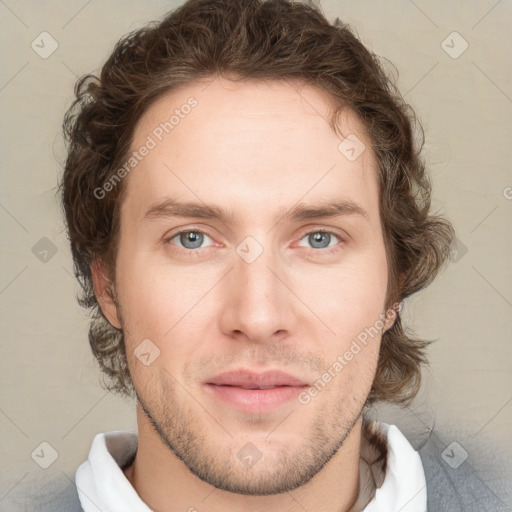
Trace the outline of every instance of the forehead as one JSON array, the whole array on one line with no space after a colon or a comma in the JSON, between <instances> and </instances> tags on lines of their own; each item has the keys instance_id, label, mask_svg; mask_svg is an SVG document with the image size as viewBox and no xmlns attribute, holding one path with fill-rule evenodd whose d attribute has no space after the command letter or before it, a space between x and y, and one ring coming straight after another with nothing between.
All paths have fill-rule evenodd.
<instances>
[{"instance_id":1,"label":"forehead","mask_svg":"<svg viewBox=\"0 0 512 512\"><path fill-rule=\"evenodd\" d=\"M370 205L376 201L376 187L375 160L361 122L354 113L347 109L343 111L338 124L341 135L334 132L329 124L333 106L329 95L320 89L289 81L255 81L233 82L222 78L207 82L195 83L166 94L153 103L139 120L134 133L132 151L147 145L152 147L129 174L126 198L127 207L140 217L150 204L167 195L183 199L239 206L248 214L260 215L262 206L270 210L273 205L281 207L301 201L329 200L335 195ZM346 136L359 141L358 150L365 149L356 159L350 159L340 146Z\"/></svg>"}]
</instances>

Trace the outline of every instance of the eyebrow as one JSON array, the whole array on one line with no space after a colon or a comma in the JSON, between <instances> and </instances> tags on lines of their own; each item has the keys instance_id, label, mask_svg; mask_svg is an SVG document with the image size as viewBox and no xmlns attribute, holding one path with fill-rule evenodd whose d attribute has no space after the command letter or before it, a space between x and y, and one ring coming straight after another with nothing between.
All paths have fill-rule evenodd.
<instances>
[{"instance_id":1,"label":"eyebrow","mask_svg":"<svg viewBox=\"0 0 512 512\"><path fill-rule=\"evenodd\" d=\"M143 220L153 220L161 218L188 217L217 220L225 224L233 223L235 218L234 212L211 204L192 202L179 202L172 198L167 198L151 206L144 215ZM368 212L355 202L347 199L340 199L320 203L315 205L310 205L303 203L298 204L290 208L281 208L276 217L278 222L285 221L296 221L311 220L344 216L358 216L369 222Z\"/></svg>"}]
</instances>

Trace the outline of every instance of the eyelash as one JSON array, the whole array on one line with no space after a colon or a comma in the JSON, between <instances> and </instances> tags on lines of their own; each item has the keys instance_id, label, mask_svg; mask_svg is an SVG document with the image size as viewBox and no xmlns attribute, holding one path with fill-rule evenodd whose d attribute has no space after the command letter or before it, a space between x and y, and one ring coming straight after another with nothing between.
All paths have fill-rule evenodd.
<instances>
[{"instance_id":1,"label":"eyelash","mask_svg":"<svg viewBox=\"0 0 512 512\"><path fill-rule=\"evenodd\" d=\"M312 230L305 233L300 237L299 241L309 235L319 233L331 235L339 239L339 243L334 246L330 248L307 248L315 252L320 252L324 254L331 254L339 250L339 244L344 242L344 239L337 233L328 229L318 229L316 230ZM205 235L211 238L207 233L198 229L192 229L188 228L179 231L164 240L164 244L169 245L172 240L183 233L197 233ZM190 254L198 254L201 250L201 248L194 249L190 249L174 246L178 250Z\"/></svg>"}]
</instances>

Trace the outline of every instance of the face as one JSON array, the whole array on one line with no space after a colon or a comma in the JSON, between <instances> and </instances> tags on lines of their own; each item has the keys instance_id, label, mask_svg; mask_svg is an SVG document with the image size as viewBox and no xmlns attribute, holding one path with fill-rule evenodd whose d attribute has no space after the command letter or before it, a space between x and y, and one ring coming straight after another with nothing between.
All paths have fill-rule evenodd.
<instances>
[{"instance_id":1,"label":"face","mask_svg":"<svg viewBox=\"0 0 512 512\"><path fill-rule=\"evenodd\" d=\"M379 216L379 195L375 160L358 119L347 110L340 121L340 133L357 135L356 156L364 143L366 148L357 158L328 125L330 101L323 91L297 84L257 81L237 83L219 79L209 84L194 84L162 97L147 110L136 127L132 148L150 147L128 175L121 213L121 232L115 276L118 309L105 311L113 323L122 325L131 375L141 405L166 446L198 477L220 489L247 494L272 494L291 490L308 482L334 455L357 422L370 390L378 359L388 275L384 243ZM258 373L278 369L298 379L304 387L280 386L267 391L211 384L219 374L240 369ZM336 215L326 215L326 206L338 205ZM373 328L365 343L360 334ZM164 124L174 113L173 126Z\"/></svg>"}]
</instances>

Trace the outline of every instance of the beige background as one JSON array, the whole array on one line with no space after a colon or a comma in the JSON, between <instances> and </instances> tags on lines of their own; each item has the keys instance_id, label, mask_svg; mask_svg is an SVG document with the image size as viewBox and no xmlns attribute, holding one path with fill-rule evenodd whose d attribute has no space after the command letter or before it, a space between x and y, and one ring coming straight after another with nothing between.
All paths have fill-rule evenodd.
<instances>
[{"instance_id":1,"label":"beige background","mask_svg":"<svg viewBox=\"0 0 512 512\"><path fill-rule=\"evenodd\" d=\"M511 127L512 123L511 42L512 2L508 0L451 1L363 1L321 0L329 20L336 16L351 24L369 47L395 64L399 72L398 83L408 102L415 108L426 131L425 153L434 182L434 209L444 213L455 225L460 244L449 265L431 287L406 301L405 320L421 336L438 340L430 349L431 367L417 402L407 411L385 408L375 412L380 419L398 424L419 446L423 434L432 426L446 445L456 440L469 454L467 461L503 500L511 500L505 489L493 488L491 464L510 475L512 407L512 307L511 236L512 218ZM62 118L71 101L74 82L79 75L99 68L120 36L166 13L181 1L26 1L0 0L1 73L0 78L1 132L1 171L0 220L2 232L0 283L1 330L0 377L1 386L0 419L2 470L0 477L0 507L33 480L64 474L72 479L77 466L86 458L93 436L100 431L135 428L134 404L106 393L99 384L99 372L88 347L87 318L74 299L78 289L71 272L71 260L55 193L56 181L65 155L60 128ZM45 471L30 456L44 440L58 452L58 459ZM42 31L48 31L60 46L44 60L30 46ZM441 45L456 30L470 46L457 58L452 58ZM58 250L46 263L39 260L31 249L45 236ZM452 51L458 50L462 41L455 38Z\"/></svg>"}]
</instances>

